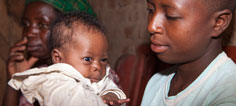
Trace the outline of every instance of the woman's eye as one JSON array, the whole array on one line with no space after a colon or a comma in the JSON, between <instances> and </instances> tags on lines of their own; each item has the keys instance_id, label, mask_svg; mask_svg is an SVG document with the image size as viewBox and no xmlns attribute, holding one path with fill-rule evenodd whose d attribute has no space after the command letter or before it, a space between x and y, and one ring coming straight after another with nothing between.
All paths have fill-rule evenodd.
<instances>
[{"instance_id":1,"label":"woman's eye","mask_svg":"<svg viewBox=\"0 0 236 106\"><path fill-rule=\"evenodd\" d=\"M39 23L38 26L39 24L39 28L48 28L48 25L44 23Z\"/></svg>"},{"instance_id":2,"label":"woman's eye","mask_svg":"<svg viewBox=\"0 0 236 106\"><path fill-rule=\"evenodd\" d=\"M177 20L182 18L178 16L172 16L166 15L166 18L169 20Z\"/></svg>"},{"instance_id":3,"label":"woman's eye","mask_svg":"<svg viewBox=\"0 0 236 106\"><path fill-rule=\"evenodd\" d=\"M29 27L30 26L28 22L23 22L20 24L24 27Z\"/></svg>"},{"instance_id":4,"label":"woman's eye","mask_svg":"<svg viewBox=\"0 0 236 106\"><path fill-rule=\"evenodd\" d=\"M90 57L84 57L83 60L89 62L92 60Z\"/></svg>"}]
</instances>

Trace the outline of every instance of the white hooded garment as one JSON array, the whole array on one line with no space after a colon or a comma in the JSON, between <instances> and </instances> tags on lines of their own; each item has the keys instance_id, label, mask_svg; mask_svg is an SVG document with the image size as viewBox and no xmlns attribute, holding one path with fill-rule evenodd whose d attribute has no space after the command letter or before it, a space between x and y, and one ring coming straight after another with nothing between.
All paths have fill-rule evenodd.
<instances>
[{"instance_id":1,"label":"white hooded garment","mask_svg":"<svg viewBox=\"0 0 236 106\"><path fill-rule=\"evenodd\" d=\"M12 78L8 84L13 88L17 90L21 90L27 101L33 104L36 99L41 106L108 106L104 104L100 96L104 95L109 92L116 94L120 99L126 99L126 96L122 90L120 90L114 82L108 78L109 71L109 67L107 68L105 77L100 81L96 83L92 83L89 79L83 77L76 69L69 65L64 63L58 63L47 67L39 68L35 68L19 73L14 74Z\"/></svg>"}]
</instances>

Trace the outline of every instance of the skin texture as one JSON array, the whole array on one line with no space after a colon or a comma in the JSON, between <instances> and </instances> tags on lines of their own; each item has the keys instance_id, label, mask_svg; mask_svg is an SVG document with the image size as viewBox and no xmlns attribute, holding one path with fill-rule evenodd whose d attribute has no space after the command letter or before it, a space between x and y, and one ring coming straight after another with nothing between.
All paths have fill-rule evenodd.
<instances>
[{"instance_id":1,"label":"skin texture","mask_svg":"<svg viewBox=\"0 0 236 106\"><path fill-rule=\"evenodd\" d=\"M40 2L33 2L28 5L25 8L22 20L23 26L23 39L15 44L10 50L10 54L7 65L8 67L8 79L10 79L13 74L17 72L21 72L30 68L51 64L47 61L50 60L50 54L47 48L47 38L50 32L49 27L52 22L55 18L56 17L56 13L55 9L51 6L47 4ZM19 93L8 86L4 100L4 105L7 106L17 106L19 101ZM28 57L24 55L25 53L23 52L28 52L29 56Z\"/></svg>"},{"instance_id":2,"label":"skin texture","mask_svg":"<svg viewBox=\"0 0 236 106\"><path fill-rule=\"evenodd\" d=\"M49 51L47 47L47 37L49 36L50 32L49 28L51 23L55 19L56 15L55 9L51 6L47 4L40 2L31 2L26 8L22 19L23 27L23 40L22 40L18 42L11 48L10 53L8 64L9 77L13 74L17 72L21 72L32 67L33 65L38 64L35 66L39 66L44 64L48 64L47 61L50 57L50 55ZM27 58L24 54L25 50L26 51L31 55ZM35 62L39 59L38 63Z\"/></svg>"},{"instance_id":3,"label":"skin texture","mask_svg":"<svg viewBox=\"0 0 236 106\"><path fill-rule=\"evenodd\" d=\"M45 65L50 65L50 61L47 60L51 60L50 57L50 52L49 54L47 44L48 36L50 33L49 27L53 20L55 19L57 11L51 6L47 4L40 2L32 2L25 8L24 15L22 19L23 27L24 25L23 36L23 40L20 41L14 45L10 51L10 57L8 63L8 73L9 79L14 73L23 71L33 67L37 67L47 64ZM7 91L4 102L4 105L9 106L17 106L19 101L19 92L15 91L15 90L8 86ZM97 67L96 65L96 74L91 74L86 72L82 73L88 77L91 77L91 81L96 82L101 79L105 75L104 71L104 65L102 65L103 67L100 67L101 63L97 64L97 59L94 64L99 66ZM65 58L69 60L62 60L69 63L73 63L74 61L75 60L69 61L71 60L67 58L75 58L70 56ZM122 104L130 101L125 99L126 100L118 100L118 102L116 103ZM31 55L29 57L25 57L24 54L25 50L26 51ZM105 61L103 64L107 64ZM75 52L77 51L72 51Z\"/></svg>"},{"instance_id":4,"label":"skin texture","mask_svg":"<svg viewBox=\"0 0 236 106\"><path fill-rule=\"evenodd\" d=\"M52 50L52 55L53 63L66 63L71 65L76 69L86 78L90 79L91 82L97 82L99 81L105 76L106 72L106 67L108 63L108 56L107 51L108 47L107 40L103 33L91 31L87 32L80 29L79 29L75 31L72 42L64 44L62 48L56 48ZM112 93L105 94L107 95L102 96L104 103L115 106L116 105L121 105L121 104L129 102L131 100L127 99L119 100L117 96L116 95Z\"/></svg>"},{"instance_id":5,"label":"skin texture","mask_svg":"<svg viewBox=\"0 0 236 106\"><path fill-rule=\"evenodd\" d=\"M67 46L64 46L66 49L63 48L55 49L52 52L53 62L56 63L66 63L71 65L81 73L85 78L89 78L92 82L97 82L99 81L105 76L106 72L106 67L108 62L107 45L107 41L105 37L102 33L94 33L90 32L78 31L79 32L74 34L77 34L72 38L75 40L74 44L69 43L65 44ZM67 49L68 47L71 49Z\"/></svg>"},{"instance_id":6,"label":"skin texture","mask_svg":"<svg viewBox=\"0 0 236 106\"><path fill-rule=\"evenodd\" d=\"M27 45L26 43L27 51L34 57L42 58L46 58L50 57L50 53L46 44L47 44L47 39L50 33L50 29L49 31L50 25L55 18L56 18L55 9L51 6L50 5L39 2L34 2L32 3L25 8L27 8L24 13L22 20L23 25L24 29L23 32L23 36L27 38L28 40Z\"/></svg>"},{"instance_id":7,"label":"skin texture","mask_svg":"<svg viewBox=\"0 0 236 106\"><path fill-rule=\"evenodd\" d=\"M221 43L219 36L227 27L229 24L232 16L232 12L228 9L223 10L215 12L208 10L205 6L207 5L202 5L202 0L148 0L148 12L149 10L148 19L148 30L151 35L151 48L156 54L159 59L167 63L174 64L178 64L178 68L176 69L176 73L174 77L171 82L169 96L177 94L184 89L194 81L217 55L222 52Z\"/></svg>"}]
</instances>

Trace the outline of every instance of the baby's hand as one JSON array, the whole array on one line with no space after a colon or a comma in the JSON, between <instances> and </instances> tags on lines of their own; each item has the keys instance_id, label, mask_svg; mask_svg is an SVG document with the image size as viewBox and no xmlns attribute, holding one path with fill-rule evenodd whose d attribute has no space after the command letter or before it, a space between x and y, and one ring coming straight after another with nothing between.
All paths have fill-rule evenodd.
<instances>
[{"instance_id":1,"label":"baby's hand","mask_svg":"<svg viewBox=\"0 0 236 106\"><path fill-rule=\"evenodd\" d=\"M107 93L107 94L102 96L102 98L105 104L107 104L113 106L119 106L125 103L127 103L131 100L129 99L118 99L118 98L115 94L111 93Z\"/></svg>"},{"instance_id":2,"label":"baby's hand","mask_svg":"<svg viewBox=\"0 0 236 106\"><path fill-rule=\"evenodd\" d=\"M127 103L131 100L129 99L121 99L119 100L113 101L105 100L104 103L109 105L110 106L120 106L125 103Z\"/></svg>"}]
</instances>

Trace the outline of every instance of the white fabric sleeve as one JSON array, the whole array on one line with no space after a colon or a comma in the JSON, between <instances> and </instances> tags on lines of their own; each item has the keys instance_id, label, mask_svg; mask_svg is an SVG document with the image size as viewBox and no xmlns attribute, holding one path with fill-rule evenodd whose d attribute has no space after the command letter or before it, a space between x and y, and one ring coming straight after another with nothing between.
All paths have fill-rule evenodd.
<instances>
[{"instance_id":1,"label":"white fabric sleeve","mask_svg":"<svg viewBox=\"0 0 236 106\"><path fill-rule=\"evenodd\" d=\"M54 73L53 74L47 75L30 76L23 80L19 79L12 79L9 83L10 87L11 86L15 89L20 89L23 94L30 103L32 103L36 100L38 100L39 104L42 106L108 106L102 101L101 97L91 92L89 88L85 89L87 87L83 87L83 85L70 78L60 74Z\"/></svg>"},{"instance_id":2,"label":"white fabric sleeve","mask_svg":"<svg viewBox=\"0 0 236 106\"><path fill-rule=\"evenodd\" d=\"M113 93L120 99L127 99L126 95L125 94L112 80L108 79L106 82L107 84L105 88L100 94L100 96L106 95L108 93Z\"/></svg>"}]
</instances>

